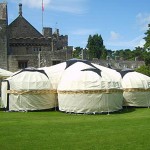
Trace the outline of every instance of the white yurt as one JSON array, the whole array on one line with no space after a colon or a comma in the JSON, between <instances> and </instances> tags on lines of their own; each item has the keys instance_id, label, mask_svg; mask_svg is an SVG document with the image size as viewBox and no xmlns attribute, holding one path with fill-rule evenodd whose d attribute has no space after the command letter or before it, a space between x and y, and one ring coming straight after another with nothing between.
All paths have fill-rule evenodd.
<instances>
[{"instance_id":1,"label":"white yurt","mask_svg":"<svg viewBox=\"0 0 150 150\"><path fill-rule=\"evenodd\" d=\"M28 111L50 109L55 107L58 105L55 96L56 96L55 92L57 91L53 90L51 83L47 75L44 70L30 69L25 69L18 72L12 76L8 78L2 82L2 104L5 109L9 111Z\"/></svg>"},{"instance_id":2,"label":"white yurt","mask_svg":"<svg viewBox=\"0 0 150 150\"><path fill-rule=\"evenodd\" d=\"M71 60L67 62L69 64L67 68L64 72L58 86L58 97L59 109L60 111L78 113L93 113L112 112L117 111L121 109L122 109L122 104L123 100L121 84L121 75L115 71L110 69L109 70L105 69L101 70L92 64L87 61L78 61Z\"/></svg>"},{"instance_id":3,"label":"white yurt","mask_svg":"<svg viewBox=\"0 0 150 150\"><path fill-rule=\"evenodd\" d=\"M144 107L149 107L150 105L150 77L147 76L143 74L136 72L127 72L125 73L124 73L122 77L123 77L122 82L123 91L124 103L123 105L125 106L129 106Z\"/></svg>"},{"instance_id":4,"label":"white yurt","mask_svg":"<svg viewBox=\"0 0 150 150\"><path fill-rule=\"evenodd\" d=\"M13 75L13 73L7 70L3 69L0 68L0 107L1 105L1 84L2 80L4 80L6 78L11 77L9 76Z\"/></svg>"}]
</instances>

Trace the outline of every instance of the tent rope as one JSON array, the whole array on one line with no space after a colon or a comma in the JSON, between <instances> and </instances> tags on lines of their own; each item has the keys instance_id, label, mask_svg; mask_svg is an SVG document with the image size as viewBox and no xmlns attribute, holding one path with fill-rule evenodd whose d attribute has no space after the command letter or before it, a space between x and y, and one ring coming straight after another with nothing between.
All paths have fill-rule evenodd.
<instances>
[{"instance_id":1,"label":"tent rope","mask_svg":"<svg viewBox=\"0 0 150 150\"><path fill-rule=\"evenodd\" d=\"M142 88L126 88L122 90L125 92L149 92L150 90L150 88L146 89Z\"/></svg>"},{"instance_id":2,"label":"tent rope","mask_svg":"<svg viewBox=\"0 0 150 150\"><path fill-rule=\"evenodd\" d=\"M23 90L19 91L15 90L7 90L7 93L10 94L22 95L25 94L56 94L57 92L57 90Z\"/></svg>"},{"instance_id":3,"label":"tent rope","mask_svg":"<svg viewBox=\"0 0 150 150\"><path fill-rule=\"evenodd\" d=\"M60 91L61 90L57 91L59 94L94 94L105 93L110 94L116 92L123 92L122 89L103 89L101 90L85 90L71 91L67 90L69 91L66 90Z\"/></svg>"}]
</instances>

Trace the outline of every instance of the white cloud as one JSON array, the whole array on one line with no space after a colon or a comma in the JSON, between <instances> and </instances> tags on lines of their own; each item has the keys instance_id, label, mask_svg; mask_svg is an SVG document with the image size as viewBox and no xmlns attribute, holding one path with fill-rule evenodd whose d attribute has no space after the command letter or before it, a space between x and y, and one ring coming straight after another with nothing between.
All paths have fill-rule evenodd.
<instances>
[{"instance_id":1,"label":"white cloud","mask_svg":"<svg viewBox=\"0 0 150 150\"><path fill-rule=\"evenodd\" d=\"M143 47L144 43L145 45L145 40L143 39L143 35L141 35L137 37L132 40L128 41L122 41L118 40L114 41L109 40L111 41L106 41L106 45L110 47L111 46L112 46L115 47L113 46L118 47L122 47L122 49L131 48L129 49L134 49L134 48L139 46L142 47Z\"/></svg>"},{"instance_id":2,"label":"white cloud","mask_svg":"<svg viewBox=\"0 0 150 150\"><path fill-rule=\"evenodd\" d=\"M96 33L96 30L90 29L79 29L77 30L72 32L73 35L81 35L79 36L87 35L91 35Z\"/></svg>"},{"instance_id":3,"label":"white cloud","mask_svg":"<svg viewBox=\"0 0 150 150\"><path fill-rule=\"evenodd\" d=\"M50 9L55 11L59 11L71 13L78 14L82 14L87 12L86 6L87 0L43 0L44 9ZM21 4L25 5L30 8L37 8L41 9L42 7L42 0L11 0L11 2L16 3L23 3Z\"/></svg>"},{"instance_id":4,"label":"white cloud","mask_svg":"<svg viewBox=\"0 0 150 150\"><path fill-rule=\"evenodd\" d=\"M41 10L42 6L42 0L21 0L22 4L27 6L31 8L40 8ZM45 7L50 4L52 0L43 0L43 3L44 7Z\"/></svg>"},{"instance_id":5,"label":"white cloud","mask_svg":"<svg viewBox=\"0 0 150 150\"><path fill-rule=\"evenodd\" d=\"M140 40L138 45L136 46L143 47L145 43L145 40L143 39L141 40Z\"/></svg>"},{"instance_id":6,"label":"white cloud","mask_svg":"<svg viewBox=\"0 0 150 150\"><path fill-rule=\"evenodd\" d=\"M136 17L136 19L137 23L140 28L140 30L144 31L148 29L148 25L150 22L150 14L146 13L139 13Z\"/></svg>"},{"instance_id":7,"label":"white cloud","mask_svg":"<svg viewBox=\"0 0 150 150\"><path fill-rule=\"evenodd\" d=\"M17 4L21 3L26 6L30 8L40 8L41 10L42 6L42 0L11 0L12 3L19 3ZM52 0L43 0L43 4L46 6L50 4Z\"/></svg>"},{"instance_id":8,"label":"white cloud","mask_svg":"<svg viewBox=\"0 0 150 150\"><path fill-rule=\"evenodd\" d=\"M78 14L83 14L87 12L86 6L87 0L62 0L64 1L60 0L52 0L51 3L51 5L49 5L49 9L50 8L54 10L66 12Z\"/></svg>"},{"instance_id":9,"label":"white cloud","mask_svg":"<svg viewBox=\"0 0 150 150\"><path fill-rule=\"evenodd\" d=\"M120 34L116 32L112 31L110 33L110 40L116 40L120 38Z\"/></svg>"}]
</instances>

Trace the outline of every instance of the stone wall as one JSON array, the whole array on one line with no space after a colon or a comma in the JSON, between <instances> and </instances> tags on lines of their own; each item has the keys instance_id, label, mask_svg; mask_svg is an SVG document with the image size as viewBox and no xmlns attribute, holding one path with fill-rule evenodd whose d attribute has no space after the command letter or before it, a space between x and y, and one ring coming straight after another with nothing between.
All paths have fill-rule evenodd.
<instances>
[{"instance_id":1,"label":"stone wall","mask_svg":"<svg viewBox=\"0 0 150 150\"><path fill-rule=\"evenodd\" d=\"M10 71L15 72L21 69L20 67L19 69L18 62L23 61L27 61L28 65L27 67L38 67L38 56L36 55L31 55L33 54L29 55L9 55L8 58L8 67Z\"/></svg>"},{"instance_id":2,"label":"stone wall","mask_svg":"<svg viewBox=\"0 0 150 150\"><path fill-rule=\"evenodd\" d=\"M143 61L130 61L116 60L111 59L109 60L103 60L95 58L92 60L92 63L98 64L102 66L108 67L112 67L111 68L119 71L120 70L127 68L133 69L133 70L140 67L141 66L145 65L145 62Z\"/></svg>"},{"instance_id":3,"label":"stone wall","mask_svg":"<svg viewBox=\"0 0 150 150\"><path fill-rule=\"evenodd\" d=\"M7 29L6 31L7 24L7 20L8 22L7 17L7 5L5 3L1 3L0 6L0 68L6 69L7 71L7 38L6 34L7 36Z\"/></svg>"},{"instance_id":4,"label":"stone wall","mask_svg":"<svg viewBox=\"0 0 150 150\"><path fill-rule=\"evenodd\" d=\"M18 65L18 62L25 61L27 62L27 67L32 67L36 68L40 67L51 66L55 64L60 63L72 58L72 47L69 47L67 50L65 49L55 51L51 52L53 51L40 51L35 54L21 55L9 55L8 58L8 63L9 61L8 66L10 67L8 67L10 71L15 72L19 70L20 69Z\"/></svg>"}]
</instances>

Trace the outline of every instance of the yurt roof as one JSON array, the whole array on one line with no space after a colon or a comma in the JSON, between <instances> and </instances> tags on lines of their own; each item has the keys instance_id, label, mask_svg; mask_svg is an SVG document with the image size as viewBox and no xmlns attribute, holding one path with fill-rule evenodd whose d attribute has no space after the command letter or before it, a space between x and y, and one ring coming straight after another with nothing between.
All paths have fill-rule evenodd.
<instances>
[{"instance_id":1,"label":"yurt roof","mask_svg":"<svg viewBox=\"0 0 150 150\"><path fill-rule=\"evenodd\" d=\"M114 75L113 77L112 73L116 73L116 71L109 72L103 71L98 68L92 64L91 63L87 63L83 61L78 61L80 62L76 62L65 70L63 74L62 78L60 82L58 90L71 90L69 89L76 90L89 90L98 89L115 88L119 88L121 84L116 84L116 83L120 81L118 78L112 78L116 76ZM112 83L116 82L113 85Z\"/></svg>"},{"instance_id":2,"label":"yurt roof","mask_svg":"<svg viewBox=\"0 0 150 150\"><path fill-rule=\"evenodd\" d=\"M143 88L145 89L150 88L150 77L147 76L141 73L135 72L129 72L127 73L123 76L122 83L123 88Z\"/></svg>"},{"instance_id":3,"label":"yurt roof","mask_svg":"<svg viewBox=\"0 0 150 150\"><path fill-rule=\"evenodd\" d=\"M121 76L124 77L127 73L132 72L134 72L134 70L129 68L124 68L124 69L120 71Z\"/></svg>"},{"instance_id":4,"label":"yurt roof","mask_svg":"<svg viewBox=\"0 0 150 150\"><path fill-rule=\"evenodd\" d=\"M17 72L17 73L10 77L5 80L8 80L9 82L11 87L15 89L25 89L29 90L32 89L44 89L51 88L51 84L49 79L47 75L44 70L32 69L24 69L22 70Z\"/></svg>"},{"instance_id":5,"label":"yurt roof","mask_svg":"<svg viewBox=\"0 0 150 150\"><path fill-rule=\"evenodd\" d=\"M7 77L11 76L13 73L11 72L0 68L0 78Z\"/></svg>"}]
</instances>

